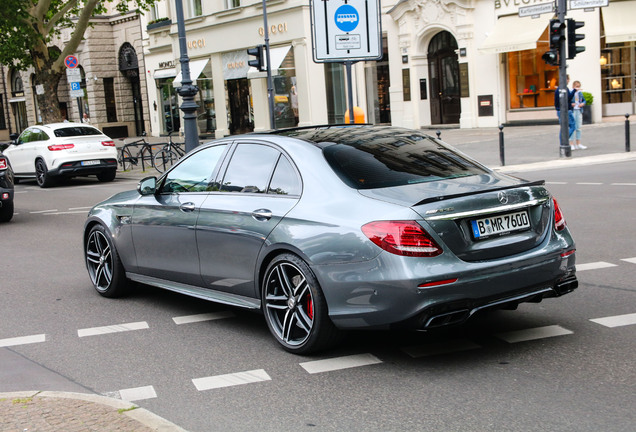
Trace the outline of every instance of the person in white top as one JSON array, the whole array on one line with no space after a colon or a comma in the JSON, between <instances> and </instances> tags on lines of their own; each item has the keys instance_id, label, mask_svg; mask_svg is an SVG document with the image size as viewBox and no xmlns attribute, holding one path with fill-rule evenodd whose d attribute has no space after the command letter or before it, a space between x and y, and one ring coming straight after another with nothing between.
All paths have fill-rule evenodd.
<instances>
[{"instance_id":1,"label":"person in white top","mask_svg":"<svg viewBox=\"0 0 636 432\"><path fill-rule=\"evenodd\" d=\"M574 81L573 86L572 109L575 122L575 126L573 131L569 137L570 145L573 150L578 149L587 149L587 146L581 145L582 108L586 103L581 90L581 85L580 81Z\"/></svg>"}]
</instances>

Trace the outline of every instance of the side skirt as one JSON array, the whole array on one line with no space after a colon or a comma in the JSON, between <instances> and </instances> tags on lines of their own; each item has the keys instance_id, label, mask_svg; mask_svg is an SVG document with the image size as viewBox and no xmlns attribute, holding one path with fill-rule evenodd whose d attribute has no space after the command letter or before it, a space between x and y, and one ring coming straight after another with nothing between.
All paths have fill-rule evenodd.
<instances>
[{"instance_id":1,"label":"side skirt","mask_svg":"<svg viewBox=\"0 0 636 432\"><path fill-rule=\"evenodd\" d=\"M183 294L193 297L228 305L249 309L261 309L261 301L258 299L213 290L165 280L139 274L127 272L126 276L131 280L141 283Z\"/></svg>"}]
</instances>

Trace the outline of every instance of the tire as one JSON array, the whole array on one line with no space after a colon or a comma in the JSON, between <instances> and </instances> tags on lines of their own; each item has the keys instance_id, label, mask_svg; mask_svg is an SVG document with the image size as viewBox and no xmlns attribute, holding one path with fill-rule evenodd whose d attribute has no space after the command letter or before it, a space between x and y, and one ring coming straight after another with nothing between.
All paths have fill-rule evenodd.
<instances>
[{"instance_id":1,"label":"tire","mask_svg":"<svg viewBox=\"0 0 636 432\"><path fill-rule=\"evenodd\" d=\"M11 220L13 216L14 210L14 205L13 201L4 201L2 207L0 207L0 222L7 222Z\"/></svg>"},{"instance_id":2,"label":"tire","mask_svg":"<svg viewBox=\"0 0 636 432\"><path fill-rule=\"evenodd\" d=\"M316 278L307 264L296 255L288 254L278 255L268 266L262 284L262 296L263 310L268 327L277 342L287 351L297 354L309 354L325 349L335 344L340 338L340 332L329 319L326 301Z\"/></svg>"},{"instance_id":3,"label":"tire","mask_svg":"<svg viewBox=\"0 0 636 432\"><path fill-rule=\"evenodd\" d=\"M103 171L98 174L97 175L97 179L101 182L110 182L114 180L116 176L116 170L112 169L114 170L111 170Z\"/></svg>"},{"instance_id":4,"label":"tire","mask_svg":"<svg viewBox=\"0 0 636 432\"><path fill-rule=\"evenodd\" d=\"M84 247L86 265L92 283L94 287L100 295L110 298L120 297L126 293L128 286L128 281L125 275L125 271L113 242L103 226L98 224L92 227L86 239L85 249Z\"/></svg>"},{"instance_id":5,"label":"tire","mask_svg":"<svg viewBox=\"0 0 636 432\"><path fill-rule=\"evenodd\" d=\"M161 149L154 157L154 166L157 171L161 173L165 172L173 166L179 159L177 153L171 150Z\"/></svg>"},{"instance_id":6,"label":"tire","mask_svg":"<svg viewBox=\"0 0 636 432\"><path fill-rule=\"evenodd\" d=\"M36 179L38 186L42 188L46 188L51 186L55 183L52 177L48 172L48 169L43 159L37 159L35 163Z\"/></svg>"},{"instance_id":7,"label":"tire","mask_svg":"<svg viewBox=\"0 0 636 432\"><path fill-rule=\"evenodd\" d=\"M132 170L134 164L133 163L133 157L130 151L127 147L123 147L121 150L120 158L120 162L122 166L122 170L125 171Z\"/></svg>"}]
</instances>

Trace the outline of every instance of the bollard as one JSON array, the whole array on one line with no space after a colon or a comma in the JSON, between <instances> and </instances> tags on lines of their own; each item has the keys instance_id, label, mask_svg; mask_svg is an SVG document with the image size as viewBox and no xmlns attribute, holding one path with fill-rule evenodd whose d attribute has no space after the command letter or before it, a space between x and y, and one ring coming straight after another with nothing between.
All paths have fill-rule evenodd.
<instances>
[{"instance_id":1,"label":"bollard","mask_svg":"<svg viewBox=\"0 0 636 432\"><path fill-rule=\"evenodd\" d=\"M499 133L499 144L500 158L501 166L505 166L505 161L504 140L504 136L503 129L504 127L502 123L499 127L500 132Z\"/></svg>"},{"instance_id":2,"label":"bollard","mask_svg":"<svg viewBox=\"0 0 636 432\"><path fill-rule=\"evenodd\" d=\"M437 130L436 133L438 139L441 139L441 131L439 130Z\"/></svg>"},{"instance_id":3,"label":"bollard","mask_svg":"<svg viewBox=\"0 0 636 432\"><path fill-rule=\"evenodd\" d=\"M630 114L625 114L625 119L626 117L625 124L625 150L626 152L630 152L630 129L629 118Z\"/></svg>"}]
</instances>

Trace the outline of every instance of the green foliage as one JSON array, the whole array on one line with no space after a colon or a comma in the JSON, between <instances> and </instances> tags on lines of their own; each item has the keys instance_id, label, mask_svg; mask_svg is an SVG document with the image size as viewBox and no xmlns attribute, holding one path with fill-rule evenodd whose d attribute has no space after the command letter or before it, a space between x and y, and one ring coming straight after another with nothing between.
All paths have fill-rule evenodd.
<instances>
[{"instance_id":1,"label":"green foliage","mask_svg":"<svg viewBox=\"0 0 636 432\"><path fill-rule=\"evenodd\" d=\"M88 18L106 13L111 3L115 10L123 14L129 11L136 11L141 12L148 9L157 0L42 0L38 1L30 0L2 0L2 14L0 14L0 63L24 70L32 65L38 71L45 67L51 67L59 57L74 53L90 23ZM53 58L49 56L55 37L60 35L61 31L66 28L72 29L72 35L65 47L59 46ZM61 73L61 59L55 65L54 73Z\"/></svg>"},{"instance_id":2,"label":"green foliage","mask_svg":"<svg viewBox=\"0 0 636 432\"><path fill-rule=\"evenodd\" d=\"M586 104L587 105L591 105L593 102L594 98L592 94L588 92L582 92L582 94L585 100Z\"/></svg>"}]
</instances>

